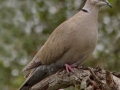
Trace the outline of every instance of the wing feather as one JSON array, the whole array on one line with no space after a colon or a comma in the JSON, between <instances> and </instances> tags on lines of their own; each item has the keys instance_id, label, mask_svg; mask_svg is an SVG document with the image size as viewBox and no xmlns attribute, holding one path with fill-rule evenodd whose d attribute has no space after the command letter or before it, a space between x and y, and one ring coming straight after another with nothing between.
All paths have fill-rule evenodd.
<instances>
[{"instance_id":1,"label":"wing feather","mask_svg":"<svg viewBox=\"0 0 120 90\"><path fill-rule=\"evenodd\" d=\"M66 42L68 42L67 38L69 33L68 34L67 27L66 22L63 23L54 30L53 32L42 47L37 53L33 59L23 70L23 72L34 68L39 66L40 65L44 64L47 65L55 62L60 59L69 48L69 44Z\"/></svg>"}]
</instances>

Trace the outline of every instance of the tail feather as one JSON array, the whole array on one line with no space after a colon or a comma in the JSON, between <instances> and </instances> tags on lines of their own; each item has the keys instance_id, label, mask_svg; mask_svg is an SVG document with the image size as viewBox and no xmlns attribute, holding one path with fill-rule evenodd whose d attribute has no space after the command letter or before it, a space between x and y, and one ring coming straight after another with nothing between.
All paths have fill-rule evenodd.
<instances>
[{"instance_id":1,"label":"tail feather","mask_svg":"<svg viewBox=\"0 0 120 90\"><path fill-rule=\"evenodd\" d=\"M19 90L30 90L30 87L24 87Z\"/></svg>"},{"instance_id":2,"label":"tail feather","mask_svg":"<svg viewBox=\"0 0 120 90\"><path fill-rule=\"evenodd\" d=\"M17 90L29 90L31 87L24 84Z\"/></svg>"},{"instance_id":3,"label":"tail feather","mask_svg":"<svg viewBox=\"0 0 120 90\"><path fill-rule=\"evenodd\" d=\"M28 90L34 85L42 80L46 77L47 77L47 73L46 66L44 65L42 65L37 68L33 70L34 71L30 73L26 80L21 86L18 90Z\"/></svg>"}]
</instances>

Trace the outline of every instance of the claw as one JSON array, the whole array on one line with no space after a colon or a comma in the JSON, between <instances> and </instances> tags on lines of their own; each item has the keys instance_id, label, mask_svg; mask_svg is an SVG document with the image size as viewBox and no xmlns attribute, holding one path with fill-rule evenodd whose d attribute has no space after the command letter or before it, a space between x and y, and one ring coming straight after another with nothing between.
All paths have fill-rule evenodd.
<instances>
[{"instance_id":1,"label":"claw","mask_svg":"<svg viewBox=\"0 0 120 90\"><path fill-rule=\"evenodd\" d=\"M74 73L73 67L74 68L78 67L77 66L76 64L70 65L66 64L64 65L65 67L67 72L70 73L68 72L73 72Z\"/></svg>"}]
</instances>

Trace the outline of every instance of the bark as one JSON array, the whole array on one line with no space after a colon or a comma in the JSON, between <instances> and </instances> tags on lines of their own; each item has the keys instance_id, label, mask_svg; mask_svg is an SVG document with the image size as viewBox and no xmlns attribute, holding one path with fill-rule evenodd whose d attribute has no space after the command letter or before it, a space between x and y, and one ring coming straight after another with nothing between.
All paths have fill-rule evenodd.
<instances>
[{"instance_id":1,"label":"bark","mask_svg":"<svg viewBox=\"0 0 120 90\"><path fill-rule=\"evenodd\" d=\"M66 88L72 86L73 86L77 89L75 90L120 90L120 73L112 72L104 70L98 67L96 69L90 68L80 68L74 69L74 73L70 72L71 73L67 73L65 70L61 71L58 72L53 75L50 76L33 86L30 90L58 90L62 88Z\"/></svg>"}]
</instances>

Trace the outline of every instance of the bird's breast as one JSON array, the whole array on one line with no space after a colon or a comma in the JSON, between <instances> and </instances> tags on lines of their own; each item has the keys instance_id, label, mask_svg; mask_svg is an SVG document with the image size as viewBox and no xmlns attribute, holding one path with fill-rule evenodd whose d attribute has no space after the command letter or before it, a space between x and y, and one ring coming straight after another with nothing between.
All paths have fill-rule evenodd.
<instances>
[{"instance_id":1,"label":"bird's breast","mask_svg":"<svg viewBox=\"0 0 120 90\"><path fill-rule=\"evenodd\" d=\"M70 34L69 40L70 39L69 41L71 42L72 40L72 42L71 46L73 50L72 51L76 53L77 53L81 54L78 56L80 56L84 53L89 54L94 51L98 38L98 30L96 26L94 27L95 26L91 27L87 26L89 27L76 26L79 28L75 29L74 27L74 29Z\"/></svg>"}]
</instances>

